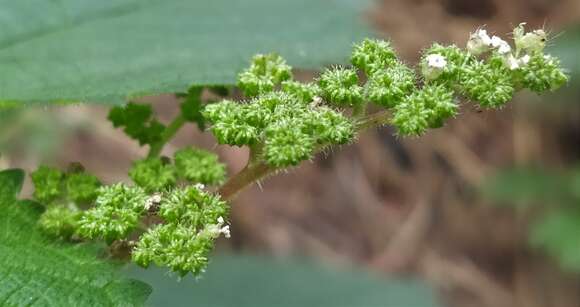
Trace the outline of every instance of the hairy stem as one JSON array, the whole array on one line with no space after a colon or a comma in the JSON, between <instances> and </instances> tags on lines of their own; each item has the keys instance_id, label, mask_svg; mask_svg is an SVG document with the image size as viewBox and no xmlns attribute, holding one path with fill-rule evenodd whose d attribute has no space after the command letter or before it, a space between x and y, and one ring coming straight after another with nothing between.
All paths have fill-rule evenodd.
<instances>
[{"instance_id":1,"label":"hairy stem","mask_svg":"<svg viewBox=\"0 0 580 307\"><path fill-rule=\"evenodd\" d=\"M356 129L358 132L374 127L379 127L384 125L387 124L391 115L389 111L381 111L367 116L358 121L356 125Z\"/></svg>"},{"instance_id":2,"label":"hairy stem","mask_svg":"<svg viewBox=\"0 0 580 307\"><path fill-rule=\"evenodd\" d=\"M218 192L224 200L233 200L237 195L241 191L253 183L263 178L276 170L272 167L262 162L259 163L249 164L241 171L229 179L225 184L221 186Z\"/></svg>"},{"instance_id":3,"label":"hairy stem","mask_svg":"<svg viewBox=\"0 0 580 307\"><path fill-rule=\"evenodd\" d=\"M160 141L150 146L150 150L148 154L148 158L151 158L159 156L162 150L166 143L170 141L180 128L187 122L184 117L180 114L169 124L162 134Z\"/></svg>"},{"instance_id":4,"label":"hairy stem","mask_svg":"<svg viewBox=\"0 0 580 307\"><path fill-rule=\"evenodd\" d=\"M268 165L262 161L260 161L260 155L263 145L260 144L255 146L250 147L250 153L248 163L245 168L238 173L231 177L219 188L218 193L226 200L231 201L244 189L253 183L263 178L277 170L277 169ZM362 131L372 127L381 126L387 123L390 116L389 111L382 111L367 116L363 118L357 123L356 128L357 131ZM317 152L324 150L324 146L317 150Z\"/></svg>"}]
</instances>

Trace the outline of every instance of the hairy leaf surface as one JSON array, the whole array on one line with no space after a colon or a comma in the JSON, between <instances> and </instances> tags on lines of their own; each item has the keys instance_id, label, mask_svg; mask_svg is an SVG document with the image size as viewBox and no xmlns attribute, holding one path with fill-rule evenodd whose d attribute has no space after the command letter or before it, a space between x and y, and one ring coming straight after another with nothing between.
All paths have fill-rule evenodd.
<instances>
[{"instance_id":1,"label":"hairy leaf surface","mask_svg":"<svg viewBox=\"0 0 580 307\"><path fill-rule=\"evenodd\" d=\"M36 102L120 102L128 98L153 94L183 92L191 85L233 84L237 73L248 64L250 58L256 53L278 52L289 60L289 64L299 68L318 68L324 64L345 62L352 43L367 35L360 13L361 1L351 0L254 0L234 1L222 0L200 1L178 0L65 0L56 1L36 0L22 1L0 0L0 70L0 105Z\"/></svg>"},{"instance_id":2,"label":"hairy leaf surface","mask_svg":"<svg viewBox=\"0 0 580 307\"><path fill-rule=\"evenodd\" d=\"M39 213L34 203L17 199L25 174L20 170L8 170L0 172L0 242L0 306L141 306L151 292L150 287L142 282L117 276L113 266L95 259L96 248L81 245L55 244L36 229L36 220Z\"/></svg>"}]
</instances>

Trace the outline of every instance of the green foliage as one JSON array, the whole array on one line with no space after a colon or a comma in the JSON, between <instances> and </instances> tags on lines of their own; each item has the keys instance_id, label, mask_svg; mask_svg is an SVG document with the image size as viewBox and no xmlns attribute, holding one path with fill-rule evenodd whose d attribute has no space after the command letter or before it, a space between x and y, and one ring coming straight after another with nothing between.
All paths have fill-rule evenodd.
<instances>
[{"instance_id":1,"label":"green foliage","mask_svg":"<svg viewBox=\"0 0 580 307\"><path fill-rule=\"evenodd\" d=\"M537 247L544 249L547 253L555 257L563 268L570 271L580 272L580 239L577 237L580 232L580 210L576 208L568 210L557 210L550 212L545 216L534 223L531 228L529 236L531 245Z\"/></svg>"},{"instance_id":2,"label":"green foliage","mask_svg":"<svg viewBox=\"0 0 580 307\"><path fill-rule=\"evenodd\" d=\"M98 0L65 0L59 1L31 0L26 2L2 0L4 32L0 61L3 73L0 77L0 103L28 104L32 102L48 103L81 102L123 103L127 100L154 94L185 92L192 84L201 85L235 84L235 74L243 68L246 59L259 52L275 51L283 55L294 65L301 68L315 69L326 63L338 63L346 57L351 42L368 36L368 27L360 20L360 13L370 1L340 0L308 0L286 1L252 0L236 3L226 0L199 1L179 0ZM332 18L319 18L332 11Z\"/></svg>"},{"instance_id":3,"label":"green foliage","mask_svg":"<svg viewBox=\"0 0 580 307\"><path fill-rule=\"evenodd\" d=\"M525 86L535 91L554 90L565 83L567 78L557 60L543 54L544 44L539 31L524 33L522 26L514 29L516 51L506 42L495 36L491 38L481 29L471 35L466 50L453 46L434 45L425 51L421 61L422 80L408 67L399 60L388 42L377 40L366 40L355 46L351 59L353 67L334 67L323 71L315 83L303 83L293 80L291 67L276 53L255 55L249 67L238 75L238 85L247 97L242 103L227 99L213 103L202 94L205 88L219 96L226 94L225 88L192 86L186 94L177 94L182 100L179 114L166 126L157 120L150 105L131 103L113 108L109 115L110 122L143 145L149 145L148 157L135 162L129 173L136 186L119 183L95 189L101 184L98 179L77 169L63 174L53 169L41 169L34 174L37 199L46 201L47 209L39 224L46 232L58 237L79 237L105 240L114 252L114 246L128 247L135 262L142 266L153 264L169 267L181 276L191 273L197 275L204 271L216 239L221 235L229 237L228 205L222 198L229 199L245 186L275 171L294 166L331 146L347 144L355 139L357 131L389 122L397 126L399 136L419 136L429 129L443 126L446 120L457 115L459 95L475 100L483 107L499 107L505 104L517 90ZM184 148L176 150L173 161L161 155L164 145L188 122L197 124L202 131L208 126L220 144L250 147L250 156L246 168L218 189L220 195L204 191L204 184L217 185L225 181L225 168L214 154L200 149ZM368 115L366 105L370 102L393 111ZM359 74L365 72L367 83L359 81Z\"/></svg>"},{"instance_id":4,"label":"green foliage","mask_svg":"<svg viewBox=\"0 0 580 307\"><path fill-rule=\"evenodd\" d=\"M217 155L204 150L191 148L184 148L177 151L174 156L175 166L180 177L184 178L192 183L198 183L211 185L218 184L224 181L225 177L225 165L219 162Z\"/></svg>"},{"instance_id":5,"label":"green foliage","mask_svg":"<svg viewBox=\"0 0 580 307\"><path fill-rule=\"evenodd\" d=\"M413 279L385 279L365 271L352 269L344 270L303 259L274 259L260 256L242 255L218 255L212 256L212 261L202 279L184 278L178 281L161 270L153 268L146 270L130 267L126 275L144 280L151 284L155 289L147 303L152 306L188 307L193 306L248 307L293 307L298 306L309 307L330 306L337 307L370 306L395 307L430 307L443 306L437 302L436 292L423 282ZM253 292L257 295L247 295Z\"/></svg>"},{"instance_id":6,"label":"green foliage","mask_svg":"<svg viewBox=\"0 0 580 307\"><path fill-rule=\"evenodd\" d=\"M132 231L136 228L140 218L147 210L146 202L148 197L144 190L138 187L133 187L120 183L108 186L104 186L99 189L99 194L94 207L84 212L78 222L78 227L77 232L82 236L91 239L101 238L110 243L115 240L125 238Z\"/></svg>"},{"instance_id":7,"label":"green foliage","mask_svg":"<svg viewBox=\"0 0 580 307\"><path fill-rule=\"evenodd\" d=\"M0 172L0 224L3 228L0 232L0 283L0 301L3 306L47 306L51 307L70 306L142 306L151 291L150 287L141 282L119 277L113 266L96 259L95 255L96 249L88 246L74 246L67 244L54 244L35 227L39 214L34 203L15 199L22 186L24 175L21 170L8 170Z\"/></svg>"},{"instance_id":8,"label":"green foliage","mask_svg":"<svg viewBox=\"0 0 580 307\"><path fill-rule=\"evenodd\" d=\"M565 30L556 37L550 39L547 49L553 56L561 60L563 67L566 67L568 73L571 75L570 82L577 86L580 74L580 59L578 56L578 50L580 50L580 26L576 26Z\"/></svg>"},{"instance_id":9,"label":"green foliage","mask_svg":"<svg viewBox=\"0 0 580 307\"><path fill-rule=\"evenodd\" d=\"M516 206L541 212L531 222L529 227L529 240L532 246L540 248L557 259L564 269L579 272L580 268L580 223L580 168L576 167L563 172L534 169L525 169L505 170L488 179L483 187L484 195L497 202Z\"/></svg>"},{"instance_id":10,"label":"green foliage","mask_svg":"<svg viewBox=\"0 0 580 307\"><path fill-rule=\"evenodd\" d=\"M166 127L153 117L153 111L151 105L131 103L124 106L116 106L111 109L108 118L112 123L115 128L122 128L125 133L132 138L138 141L140 145L153 144L161 140L161 135Z\"/></svg>"},{"instance_id":11,"label":"green foliage","mask_svg":"<svg viewBox=\"0 0 580 307\"><path fill-rule=\"evenodd\" d=\"M205 130L205 120L202 113L203 107L203 103L201 99L201 95L204 87L194 86L188 90L187 94L178 95L179 97L183 97L184 99L180 106L180 110L182 115L184 119L190 122L196 123L200 130ZM227 95L227 88L226 93Z\"/></svg>"},{"instance_id":12,"label":"green foliage","mask_svg":"<svg viewBox=\"0 0 580 307\"><path fill-rule=\"evenodd\" d=\"M155 157L136 161L133 163L133 167L129 170L129 175L133 181L147 192L155 192L164 190L175 186L177 179L177 172L174 166L169 162L164 159Z\"/></svg>"}]
</instances>

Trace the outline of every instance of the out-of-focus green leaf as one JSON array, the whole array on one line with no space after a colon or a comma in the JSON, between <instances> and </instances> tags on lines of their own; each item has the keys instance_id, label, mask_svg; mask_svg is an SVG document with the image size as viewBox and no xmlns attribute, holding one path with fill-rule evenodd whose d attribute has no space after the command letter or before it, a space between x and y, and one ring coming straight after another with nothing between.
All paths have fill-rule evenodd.
<instances>
[{"instance_id":1,"label":"out-of-focus green leaf","mask_svg":"<svg viewBox=\"0 0 580 307\"><path fill-rule=\"evenodd\" d=\"M45 306L50 307L73 306L141 306L151 291L149 286L141 282L119 276L113 266L97 259L95 255L96 249L88 246L75 246L67 244L56 244L48 239L35 227L39 213L32 202L18 200L17 195L20 191L25 174L20 170L0 171L0 306Z\"/></svg>"},{"instance_id":2,"label":"out-of-focus green leaf","mask_svg":"<svg viewBox=\"0 0 580 307\"><path fill-rule=\"evenodd\" d=\"M556 205L568 202L570 201L570 187L567 176L558 172L528 168L521 168L519 169L508 169L499 171L498 173L486 179L482 189L484 195L494 201L506 204L521 205L539 204L546 205Z\"/></svg>"},{"instance_id":3,"label":"out-of-focus green leaf","mask_svg":"<svg viewBox=\"0 0 580 307\"><path fill-rule=\"evenodd\" d=\"M57 1L35 0L22 1L0 0L0 70L0 104L39 102L120 102L130 98L152 94L183 92L191 85L233 84L237 73L247 66L251 57L256 53L277 52L288 59L289 64L302 68L318 68L325 64L345 62L352 44L368 34L359 11L370 1L346 0L249 0L239 1L217 0L198 1L182 0L64 0Z\"/></svg>"},{"instance_id":4,"label":"out-of-focus green leaf","mask_svg":"<svg viewBox=\"0 0 580 307\"><path fill-rule=\"evenodd\" d=\"M403 280L383 279L358 270L340 271L311 263L293 260L275 260L263 257L251 256L227 256L223 255L214 257L206 273L198 280L188 278L178 281L176 277L167 275L164 270L156 268L142 269L130 266L128 274L152 284L154 291L148 302L152 306L170 306L174 307L191 306L233 307L297 307L430 307L439 306L431 289L424 284L414 280Z\"/></svg>"},{"instance_id":5,"label":"out-of-focus green leaf","mask_svg":"<svg viewBox=\"0 0 580 307\"><path fill-rule=\"evenodd\" d=\"M578 84L578 77L580 77L580 59L579 55L580 45L580 25L566 30L562 34L557 36L554 40L549 42L548 52L560 59L562 63L562 66L568 70L572 77L571 84Z\"/></svg>"},{"instance_id":6,"label":"out-of-focus green leaf","mask_svg":"<svg viewBox=\"0 0 580 307\"><path fill-rule=\"evenodd\" d=\"M71 122L64 121L53 112L48 112L39 108L7 108L3 109L0 105L0 153L8 155L17 155L21 158L26 158L30 155L39 157L42 159L49 157L61 148L63 140L71 133L72 128L77 128Z\"/></svg>"},{"instance_id":7,"label":"out-of-focus green leaf","mask_svg":"<svg viewBox=\"0 0 580 307\"><path fill-rule=\"evenodd\" d=\"M532 245L545 249L550 255L554 256L565 269L573 271L580 271L580 212L577 210L554 210L543 217L533 224L530 231L530 240Z\"/></svg>"}]
</instances>

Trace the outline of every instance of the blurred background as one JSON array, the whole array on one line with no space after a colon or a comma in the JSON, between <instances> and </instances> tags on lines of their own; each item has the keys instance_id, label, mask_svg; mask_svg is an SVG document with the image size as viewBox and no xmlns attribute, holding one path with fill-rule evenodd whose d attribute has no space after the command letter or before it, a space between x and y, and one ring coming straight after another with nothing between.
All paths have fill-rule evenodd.
<instances>
[{"instance_id":1,"label":"blurred background","mask_svg":"<svg viewBox=\"0 0 580 307\"><path fill-rule=\"evenodd\" d=\"M267 179L245 191L232 204L232 239L219 241L217 253L255 253L275 258L305 257L339 268L357 267L385 278L416 278L433 287L440 305L458 307L537 306L580 307L580 84L578 80L580 57L580 0L386 0L373 2L361 15L379 36L390 39L406 63L416 63L421 50L434 41L464 45L470 32L482 25L504 37L522 20L531 28L545 27L554 38L549 48L562 58L572 77L569 86L558 94L539 97L524 91L501 111L480 110L471 104L464 104L458 118L420 138L400 139L390 127L360 134L357 144L334 149L297 168ZM106 182L129 181L126 174L132 160L142 157L147 152L106 121L108 107L83 105L52 108L11 109L0 113L0 168L20 167L30 171L43 162L64 166L77 160ZM188 125L165 150L168 155L181 146L192 144L218 152L232 175L244 166L247 158L246 150L217 145L211 134L201 134L194 125ZM154 104L161 120L169 121L178 111L178 103L173 94L140 99ZM300 80L311 80L317 72L300 70L296 74Z\"/></svg>"}]
</instances>

